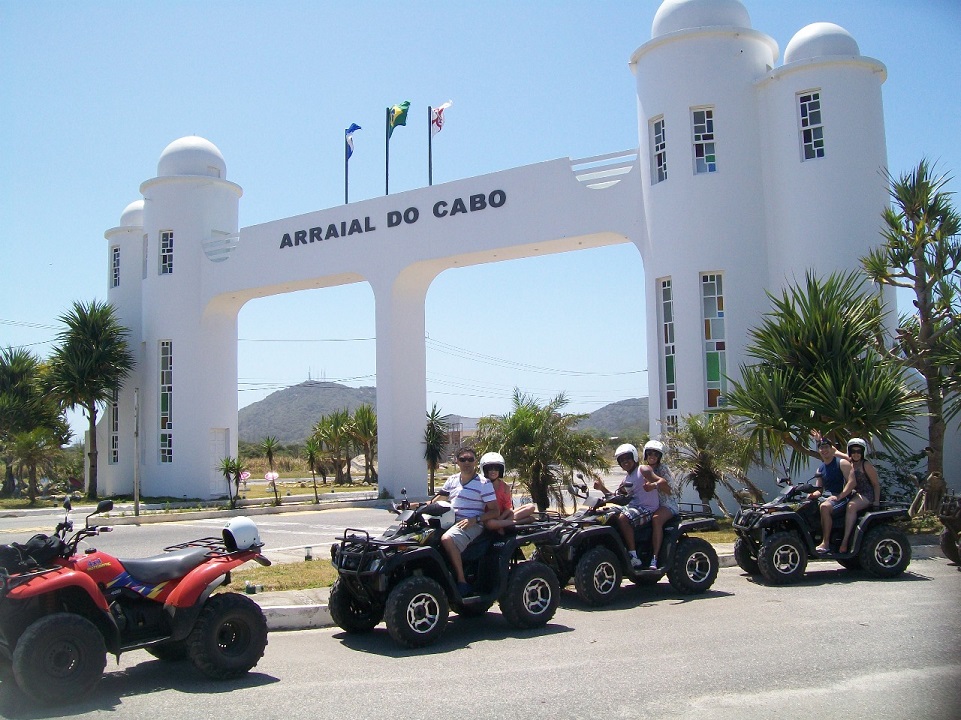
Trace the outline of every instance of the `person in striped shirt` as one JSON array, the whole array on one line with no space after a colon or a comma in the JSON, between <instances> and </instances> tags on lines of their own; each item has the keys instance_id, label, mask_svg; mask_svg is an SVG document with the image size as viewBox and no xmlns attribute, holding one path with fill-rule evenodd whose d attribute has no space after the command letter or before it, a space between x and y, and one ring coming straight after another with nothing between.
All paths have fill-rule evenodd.
<instances>
[{"instance_id":1,"label":"person in striped shirt","mask_svg":"<svg viewBox=\"0 0 961 720\"><path fill-rule=\"evenodd\" d=\"M463 446L456 455L460 472L448 478L432 501L449 501L455 514L456 522L442 537L442 545L448 557L457 582L458 592L463 596L473 595L473 588L466 582L461 555L471 542L482 534L485 520L497 517L498 509L495 492L492 484L483 480L476 470L476 454L473 448Z\"/></svg>"}]
</instances>

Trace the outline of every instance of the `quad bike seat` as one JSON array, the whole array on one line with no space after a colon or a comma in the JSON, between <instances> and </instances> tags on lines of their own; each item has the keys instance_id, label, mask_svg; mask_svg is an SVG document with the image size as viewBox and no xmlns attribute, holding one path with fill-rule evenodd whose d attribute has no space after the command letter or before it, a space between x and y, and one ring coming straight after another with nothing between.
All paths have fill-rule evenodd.
<instances>
[{"instance_id":1,"label":"quad bike seat","mask_svg":"<svg viewBox=\"0 0 961 720\"><path fill-rule=\"evenodd\" d=\"M210 551L206 548L186 548L181 550L174 551L151 557L126 560L121 559L120 562L129 574L141 582L153 584L182 577L205 561Z\"/></svg>"}]
</instances>

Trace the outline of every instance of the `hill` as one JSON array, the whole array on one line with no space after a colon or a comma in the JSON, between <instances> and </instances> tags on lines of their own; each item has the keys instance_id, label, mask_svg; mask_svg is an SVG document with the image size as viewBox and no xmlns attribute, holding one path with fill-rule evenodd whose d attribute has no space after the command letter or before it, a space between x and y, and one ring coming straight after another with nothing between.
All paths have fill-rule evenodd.
<instances>
[{"instance_id":1,"label":"hill","mask_svg":"<svg viewBox=\"0 0 961 720\"><path fill-rule=\"evenodd\" d=\"M351 413L362 404L368 404L376 409L376 389L372 387L354 388L331 382L308 381L273 393L262 400L240 409L238 433L241 441L258 442L268 435L276 437L283 444L303 442L322 416L346 408Z\"/></svg>"},{"instance_id":2,"label":"hill","mask_svg":"<svg viewBox=\"0 0 961 720\"><path fill-rule=\"evenodd\" d=\"M648 397L623 400L609 404L591 413L588 418L579 424L578 428L597 430L609 436L638 434L639 435L649 432L649 419L648 414L649 404Z\"/></svg>"},{"instance_id":3,"label":"hill","mask_svg":"<svg viewBox=\"0 0 961 720\"><path fill-rule=\"evenodd\" d=\"M354 388L331 382L308 381L273 393L261 400L239 410L239 439L246 442L259 442L268 435L276 437L280 443L286 444L303 442L310 433L312 426L324 415L346 408L351 413L362 404L368 404L376 409L376 387ZM608 435L628 434L628 432L648 432L648 398L640 398L615 402L593 412L579 425L579 429L593 429ZM464 431L471 433L476 427L477 419L452 415L447 420L462 423Z\"/></svg>"}]
</instances>

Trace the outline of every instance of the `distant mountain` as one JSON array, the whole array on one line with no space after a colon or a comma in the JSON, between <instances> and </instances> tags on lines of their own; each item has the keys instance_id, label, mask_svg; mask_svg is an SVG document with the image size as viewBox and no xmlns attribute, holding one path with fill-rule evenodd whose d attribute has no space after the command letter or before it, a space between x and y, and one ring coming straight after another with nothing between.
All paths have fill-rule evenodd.
<instances>
[{"instance_id":1,"label":"distant mountain","mask_svg":"<svg viewBox=\"0 0 961 720\"><path fill-rule=\"evenodd\" d=\"M636 434L644 434L649 432L649 402L647 397L619 401L605 406L595 411L586 419L579 424L579 429L590 429L597 430L610 436Z\"/></svg>"},{"instance_id":2,"label":"distant mountain","mask_svg":"<svg viewBox=\"0 0 961 720\"><path fill-rule=\"evenodd\" d=\"M261 400L239 410L239 439L248 442L259 442L269 435L276 437L281 444L302 443L308 436L313 426L324 415L346 408L351 413L362 404L368 404L376 409L376 387L354 388L331 382L308 381L273 393ZM648 431L648 398L640 398L616 402L596 410L579 425L579 429L593 429L610 436L635 432L642 434ZM449 415L446 421L461 424L460 430L469 434L476 430L477 418Z\"/></svg>"},{"instance_id":3,"label":"distant mountain","mask_svg":"<svg viewBox=\"0 0 961 720\"><path fill-rule=\"evenodd\" d=\"M240 440L250 442L259 442L269 435L276 437L279 442L284 444L303 442L309 435L313 426L322 416L346 408L351 413L362 404L368 404L376 409L376 389L372 387L354 388L331 382L308 381L273 393L261 400L239 410L239 425L238 432Z\"/></svg>"}]
</instances>

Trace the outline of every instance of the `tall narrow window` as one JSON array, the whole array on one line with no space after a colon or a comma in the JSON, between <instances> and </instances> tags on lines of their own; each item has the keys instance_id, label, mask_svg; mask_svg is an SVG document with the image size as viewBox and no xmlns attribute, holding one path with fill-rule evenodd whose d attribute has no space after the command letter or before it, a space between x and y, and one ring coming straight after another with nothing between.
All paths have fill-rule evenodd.
<instances>
[{"instance_id":1,"label":"tall narrow window","mask_svg":"<svg viewBox=\"0 0 961 720\"><path fill-rule=\"evenodd\" d=\"M664 421L666 428L677 428L677 396L675 359L676 351L674 331L672 284L671 277L659 280L660 299L661 343L661 353L663 365Z\"/></svg>"},{"instance_id":2,"label":"tall narrow window","mask_svg":"<svg viewBox=\"0 0 961 720\"><path fill-rule=\"evenodd\" d=\"M701 278L704 336L706 395L706 406L709 410L719 408L725 404L726 377L725 310L721 274L703 274Z\"/></svg>"},{"instance_id":3,"label":"tall narrow window","mask_svg":"<svg viewBox=\"0 0 961 720\"><path fill-rule=\"evenodd\" d=\"M652 184L656 184L667 179L666 143L665 121L663 117L659 117L651 122L651 127L650 134L652 145L651 151L652 163L651 174L652 180Z\"/></svg>"},{"instance_id":4,"label":"tall narrow window","mask_svg":"<svg viewBox=\"0 0 961 720\"><path fill-rule=\"evenodd\" d=\"M120 284L120 247L111 247L111 287L118 287Z\"/></svg>"},{"instance_id":5,"label":"tall narrow window","mask_svg":"<svg viewBox=\"0 0 961 720\"><path fill-rule=\"evenodd\" d=\"M142 278L146 280L148 268L148 234L144 234L142 240Z\"/></svg>"},{"instance_id":6,"label":"tall narrow window","mask_svg":"<svg viewBox=\"0 0 961 720\"><path fill-rule=\"evenodd\" d=\"M162 231L160 234L160 256L159 260L160 274L173 274L173 241L174 243L173 231Z\"/></svg>"},{"instance_id":7,"label":"tall narrow window","mask_svg":"<svg viewBox=\"0 0 961 720\"><path fill-rule=\"evenodd\" d=\"M117 464L119 461L119 391L114 390L112 394L110 409L110 445L109 464Z\"/></svg>"},{"instance_id":8,"label":"tall narrow window","mask_svg":"<svg viewBox=\"0 0 961 720\"><path fill-rule=\"evenodd\" d=\"M172 433L172 396L173 392L172 375L173 364L172 359L172 341L166 340L160 342L160 361L159 404L160 414L159 421L160 463L169 463L173 461Z\"/></svg>"},{"instance_id":9,"label":"tall narrow window","mask_svg":"<svg viewBox=\"0 0 961 720\"><path fill-rule=\"evenodd\" d=\"M709 108L692 109L693 136L695 167L695 174L716 172L717 168L716 157L713 109Z\"/></svg>"},{"instance_id":10,"label":"tall narrow window","mask_svg":"<svg viewBox=\"0 0 961 720\"><path fill-rule=\"evenodd\" d=\"M823 158L825 154L824 144L820 92L806 92L798 95L799 119L803 160Z\"/></svg>"}]
</instances>

